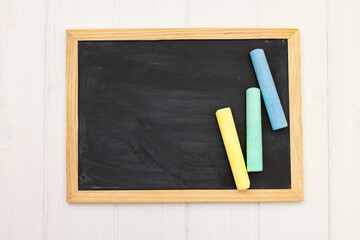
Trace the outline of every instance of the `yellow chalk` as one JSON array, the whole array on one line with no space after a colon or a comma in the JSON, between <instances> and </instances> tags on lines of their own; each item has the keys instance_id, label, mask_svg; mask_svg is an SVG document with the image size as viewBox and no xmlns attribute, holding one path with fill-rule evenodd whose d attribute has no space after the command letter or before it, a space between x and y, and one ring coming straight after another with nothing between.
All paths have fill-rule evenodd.
<instances>
[{"instance_id":1,"label":"yellow chalk","mask_svg":"<svg viewBox=\"0 0 360 240\"><path fill-rule=\"evenodd\" d=\"M220 109L216 112L216 116L225 147L227 155L229 160L233 175L237 189L238 190L247 190L250 186L250 182L247 171L239 140L231 110L228 106L227 108Z\"/></svg>"}]
</instances>

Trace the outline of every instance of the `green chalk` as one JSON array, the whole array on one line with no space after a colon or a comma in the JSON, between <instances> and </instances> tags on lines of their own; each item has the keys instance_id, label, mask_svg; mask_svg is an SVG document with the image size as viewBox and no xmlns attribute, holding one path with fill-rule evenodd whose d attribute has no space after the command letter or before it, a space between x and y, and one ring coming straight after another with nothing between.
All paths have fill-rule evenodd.
<instances>
[{"instance_id":1,"label":"green chalk","mask_svg":"<svg viewBox=\"0 0 360 240\"><path fill-rule=\"evenodd\" d=\"M247 166L247 172L258 172L263 171L262 142L261 112L261 104L260 89L255 87L247 89L246 94L246 144Z\"/></svg>"}]
</instances>

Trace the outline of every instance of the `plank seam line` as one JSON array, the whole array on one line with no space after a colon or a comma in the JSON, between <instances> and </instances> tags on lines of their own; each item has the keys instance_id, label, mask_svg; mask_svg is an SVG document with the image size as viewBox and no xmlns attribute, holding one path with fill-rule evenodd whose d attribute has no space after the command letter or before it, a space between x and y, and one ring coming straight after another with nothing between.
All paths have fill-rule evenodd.
<instances>
[{"instance_id":1,"label":"plank seam line","mask_svg":"<svg viewBox=\"0 0 360 240\"><path fill-rule=\"evenodd\" d=\"M48 86L49 88L48 80L48 76L49 76L47 60L48 60L48 36L49 18L48 14L49 4L48 0L43 1L45 5L45 9L44 38L44 103L43 136L43 239L46 240L47 238L48 222L47 224L48 219L47 192L47 128L48 124L47 120L48 116L48 105L49 95Z\"/></svg>"},{"instance_id":2,"label":"plank seam line","mask_svg":"<svg viewBox=\"0 0 360 240\"><path fill-rule=\"evenodd\" d=\"M329 5L329 0L326 0L326 36L326 46L327 52L326 59L327 57L326 74L327 74L326 79L326 91L327 123L327 137L328 144L327 142L328 160L328 239L331 239L331 188L330 184L331 174L331 154L330 147L331 143L330 140L331 134L330 127L331 119L330 121L331 113L330 115L331 108L329 100L330 98L330 88L329 67L329 52L330 47L329 42L329 33L330 17L329 10L330 12Z\"/></svg>"},{"instance_id":3,"label":"plank seam line","mask_svg":"<svg viewBox=\"0 0 360 240\"><path fill-rule=\"evenodd\" d=\"M256 28L260 27L257 25L259 25L259 21L258 17L259 19L259 13L258 15L259 9L259 0L256 0L255 3L255 15L256 13L255 24Z\"/></svg>"},{"instance_id":4,"label":"plank seam line","mask_svg":"<svg viewBox=\"0 0 360 240\"><path fill-rule=\"evenodd\" d=\"M188 240L189 238L188 233L189 235L189 230L188 232L189 226L189 203L185 203L185 215L184 219L185 223L185 240Z\"/></svg>"},{"instance_id":5,"label":"plank seam line","mask_svg":"<svg viewBox=\"0 0 360 240\"><path fill-rule=\"evenodd\" d=\"M258 205L258 209L257 207L258 213L258 220L257 218L258 222L258 239L260 240L261 239L261 235L260 226L261 228L260 219L260 208L261 204L259 201Z\"/></svg>"},{"instance_id":6,"label":"plank seam line","mask_svg":"<svg viewBox=\"0 0 360 240\"><path fill-rule=\"evenodd\" d=\"M119 0L116 0L115 3L116 11L115 9L116 13L116 22L115 27L118 28L119 28L119 7L120 5Z\"/></svg>"},{"instance_id":7,"label":"plank seam line","mask_svg":"<svg viewBox=\"0 0 360 240\"><path fill-rule=\"evenodd\" d=\"M186 7L185 5L185 27L188 28L189 26L190 19L189 17L190 13L189 15L190 9L189 11L190 5L189 0L186 0L185 3Z\"/></svg>"}]
</instances>

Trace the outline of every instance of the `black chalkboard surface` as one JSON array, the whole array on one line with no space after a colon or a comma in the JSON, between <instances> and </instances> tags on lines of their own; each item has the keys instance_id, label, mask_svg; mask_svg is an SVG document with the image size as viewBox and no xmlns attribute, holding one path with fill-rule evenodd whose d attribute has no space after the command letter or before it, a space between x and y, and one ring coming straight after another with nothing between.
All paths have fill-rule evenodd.
<instances>
[{"instance_id":1,"label":"black chalkboard surface","mask_svg":"<svg viewBox=\"0 0 360 240\"><path fill-rule=\"evenodd\" d=\"M217 109L230 106L233 113L244 156L246 156L245 93L246 89L258 85L249 55L250 51L255 48L264 48L286 116L289 122L288 49L287 39L252 39L250 40L171 40L149 41L79 41L78 47L78 190L158 190L181 189L235 189L235 185L215 115ZM276 131L272 130L263 104L262 113L264 171L259 173L250 173L251 189L291 189L290 164L290 149L289 128Z\"/></svg>"}]
</instances>

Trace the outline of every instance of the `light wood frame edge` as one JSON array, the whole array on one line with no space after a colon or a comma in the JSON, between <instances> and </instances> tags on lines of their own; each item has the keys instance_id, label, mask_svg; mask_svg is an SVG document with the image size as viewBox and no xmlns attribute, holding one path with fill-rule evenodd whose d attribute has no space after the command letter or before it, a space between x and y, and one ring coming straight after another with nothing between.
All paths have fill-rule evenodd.
<instances>
[{"instance_id":1,"label":"light wood frame edge","mask_svg":"<svg viewBox=\"0 0 360 240\"><path fill-rule=\"evenodd\" d=\"M284 201L303 201L303 171L301 99L300 54L299 29L212 29L113 29L67 30L66 71L67 96L66 111L67 115L66 140L66 163L67 185L67 202L89 203L124 202L261 202ZM78 54L78 41L115 40L170 40L172 39L284 39L288 40L289 97L290 111L291 179L291 189L272 189L239 191L235 190L129 190L107 191L78 191Z\"/></svg>"}]
</instances>

